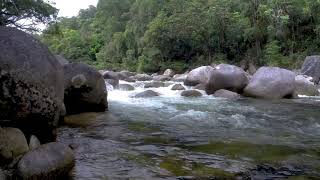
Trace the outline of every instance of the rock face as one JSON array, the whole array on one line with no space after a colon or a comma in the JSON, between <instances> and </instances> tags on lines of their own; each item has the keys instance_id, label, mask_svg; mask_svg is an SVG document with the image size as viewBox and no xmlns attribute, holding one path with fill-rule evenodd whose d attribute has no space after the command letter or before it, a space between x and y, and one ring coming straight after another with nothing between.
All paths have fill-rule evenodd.
<instances>
[{"instance_id":1,"label":"rock face","mask_svg":"<svg viewBox=\"0 0 320 180\"><path fill-rule=\"evenodd\" d=\"M221 90L217 90L213 95L214 97L218 97L230 99L239 99L241 97L240 94L230 91L222 89Z\"/></svg>"},{"instance_id":2,"label":"rock face","mask_svg":"<svg viewBox=\"0 0 320 180\"><path fill-rule=\"evenodd\" d=\"M138 74L134 76L135 79L139 81L149 81L153 79L152 76L145 74Z\"/></svg>"},{"instance_id":3,"label":"rock face","mask_svg":"<svg viewBox=\"0 0 320 180\"><path fill-rule=\"evenodd\" d=\"M206 85L206 90L207 94L212 94L216 91L222 89L231 90L229 91L239 92L243 90L248 83L248 79L245 71L238 67L233 65L224 64L220 64L214 68L214 70L211 74L210 78L207 84Z\"/></svg>"},{"instance_id":4,"label":"rock face","mask_svg":"<svg viewBox=\"0 0 320 180\"><path fill-rule=\"evenodd\" d=\"M183 85L179 84L175 84L171 89L172 90L185 90L185 87Z\"/></svg>"},{"instance_id":5,"label":"rock face","mask_svg":"<svg viewBox=\"0 0 320 180\"><path fill-rule=\"evenodd\" d=\"M247 96L269 99L276 99L290 97L294 94L295 88L295 74L291 71L284 69L283 69L276 67L261 67L253 76L250 82L246 88L244 90L244 94Z\"/></svg>"},{"instance_id":6,"label":"rock face","mask_svg":"<svg viewBox=\"0 0 320 180\"><path fill-rule=\"evenodd\" d=\"M311 81L312 79L310 76L308 79L308 77L301 75L299 75L295 77L295 83L296 93L300 95L312 96L316 96L319 95L319 92L315 84Z\"/></svg>"},{"instance_id":7,"label":"rock face","mask_svg":"<svg viewBox=\"0 0 320 180\"><path fill-rule=\"evenodd\" d=\"M155 92L151 90L147 90L147 91L142 92L135 95L134 97L137 98L146 98L159 96L159 93Z\"/></svg>"},{"instance_id":8,"label":"rock face","mask_svg":"<svg viewBox=\"0 0 320 180\"><path fill-rule=\"evenodd\" d=\"M133 91L135 89L132 85L126 84L120 84L119 86L119 90L124 91Z\"/></svg>"},{"instance_id":9,"label":"rock face","mask_svg":"<svg viewBox=\"0 0 320 180\"><path fill-rule=\"evenodd\" d=\"M181 96L188 97L201 97L202 95L202 93L196 90L186 90L182 92L181 95Z\"/></svg>"},{"instance_id":10,"label":"rock face","mask_svg":"<svg viewBox=\"0 0 320 180\"><path fill-rule=\"evenodd\" d=\"M175 73L172 69L169 69L165 70L166 71L162 74L165 76L173 77L175 74Z\"/></svg>"},{"instance_id":11,"label":"rock face","mask_svg":"<svg viewBox=\"0 0 320 180\"><path fill-rule=\"evenodd\" d=\"M207 83L211 76L214 70L215 69L210 66L204 66L197 68L191 71L187 76L186 80L184 82L185 85L190 86L194 86L198 84L207 84Z\"/></svg>"},{"instance_id":12,"label":"rock face","mask_svg":"<svg viewBox=\"0 0 320 180\"><path fill-rule=\"evenodd\" d=\"M29 149L27 141L22 131L18 129L14 128L0 128L0 165L4 163L7 163L21 155L23 155L29 151Z\"/></svg>"},{"instance_id":13,"label":"rock face","mask_svg":"<svg viewBox=\"0 0 320 180\"><path fill-rule=\"evenodd\" d=\"M29 180L30 179L60 179L65 178L74 166L74 162L75 160L73 152L69 147L59 143L50 143L41 146L35 150L31 151L25 155L23 157L18 164L18 172L21 178Z\"/></svg>"},{"instance_id":14,"label":"rock face","mask_svg":"<svg viewBox=\"0 0 320 180\"><path fill-rule=\"evenodd\" d=\"M47 142L55 140L55 135L54 131L61 114L63 101L63 71L62 67L56 59L45 46L31 36L14 28L6 27L0 27L0 80L1 84L0 93L0 126L12 127L16 127L20 129L28 136L35 133L43 142Z\"/></svg>"},{"instance_id":15,"label":"rock face","mask_svg":"<svg viewBox=\"0 0 320 180\"><path fill-rule=\"evenodd\" d=\"M64 66L65 82L64 80L65 88L65 100L64 100L66 108L67 113L70 114L92 111L105 111L107 107L107 98L105 81L104 80L100 73L91 67L87 65L79 63L71 63L73 64L68 64Z\"/></svg>"},{"instance_id":16,"label":"rock face","mask_svg":"<svg viewBox=\"0 0 320 180\"><path fill-rule=\"evenodd\" d=\"M144 88L155 88L164 87L165 85L165 83L156 81L152 81L154 82L145 83Z\"/></svg>"},{"instance_id":17,"label":"rock face","mask_svg":"<svg viewBox=\"0 0 320 180\"><path fill-rule=\"evenodd\" d=\"M305 60L301 70L302 74L312 77L314 82L317 84L319 83L320 79L320 56L307 56Z\"/></svg>"}]
</instances>

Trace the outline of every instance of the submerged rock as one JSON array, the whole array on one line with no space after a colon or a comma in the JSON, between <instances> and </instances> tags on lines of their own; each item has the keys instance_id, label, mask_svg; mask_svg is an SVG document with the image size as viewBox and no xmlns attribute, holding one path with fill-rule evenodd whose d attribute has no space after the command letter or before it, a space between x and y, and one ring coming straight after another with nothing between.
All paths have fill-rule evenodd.
<instances>
[{"instance_id":1,"label":"submerged rock","mask_svg":"<svg viewBox=\"0 0 320 180\"><path fill-rule=\"evenodd\" d=\"M75 162L75 158L72 150L68 146L58 143L50 143L41 146L38 148L24 155L18 164L17 168L19 176L24 179L46 179L51 180L65 178L69 175L68 174L74 166Z\"/></svg>"},{"instance_id":2,"label":"submerged rock","mask_svg":"<svg viewBox=\"0 0 320 180\"><path fill-rule=\"evenodd\" d=\"M230 99L237 99L241 98L241 95L237 93L223 89L221 89L217 91L213 94L214 97L218 97Z\"/></svg>"},{"instance_id":3,"label":"submerged rock","mask_svg":"<svg viewBox=\"0 0 320 180\"><path fill-rule=\"evenodd\" d=\"M271 99L278 99L288 97L292 97L294 93L295 89L295 74L291 71L284 69L276 67L261 67L253 76L250 82L246 88L244 90L244 94L247 96L260 98Z\"/></svg>"},{"instance_id":4,"label":"submerged rock","mask_svg":"<svg viewBox=\"0 0 320 180\"><path fill-rule=\"evenodd\" d=\"M301 73L308 76L312 77L314 82L317 84L319 83L320 79L320 56L307 56L305 60L302 67Z\"/></svg>"},{"instance_id":5,"label":"submerged rock","mask_svg":"<svg viewBox=\"0 0 320 180\"><path fill-rule=\"evenodd\" d=\"M155 92L151 90L147 90L147 91L142 92L135 95L134 97L137 98L143 98L154 97L159 96L159 93Z\"/></svg>"},{"instance_id":6,"label":"submerged rock","mask_svg":"<svg viewBox=\"0 0 320 180\"><path fill-rule=\"evenodd\" d=\"M186 90L182 92L181 95L181 96L188 97L199 97L203 96L202 93L196 90Z\"/></svg>"},{"instance_id":7,"label":"submerged rock","mask_svg":"<svg viewBox=\"0 0 320 180\"><path fill-rule=\"evenodd\" d=\"M175 84L171 89L172 90L185 90L185 87L183 85L179 84Z\"/></svg>"},{"instance_id":8,"label":"submerged rock","mask_svg":"<svg viewBox=\"0 0 320 180\"><path fill-rule=\"evenodd\" d=\"M214 70L215 69L210 66L204 66L197 68L188 73L186 80L184 82L185 85L190 86L194 86L198 84L207 84Z\"/></svg>"},{"instance_id":9,"label":"submerged rock","mask_svg":"<svg viewBox=\"0 0 320 180\"><path fill-rule=\"evenodd\" d=\"M297 94L302 95L311 96L315 96L319 95L319 93L318 89L315 84L311 81L312 79L311 77L309 78L305 76L301 75L299 75L295 77L295 90Z\"/></svg>"},{"instance_id":10,"label":"submerged rock","mask_svg":"<svg viewBox=\"0 0 320 180\"><path fill-rule=\"evenodd\" d=\"M35 133L42 141L47 142L55 140L55 129L62 112L63 96L63 68L53 55L49 52L48 48L30 35L15 28L7 27L0 27L0 80L1 84L0 93L0 126L12 127L16 127L20 129L28 136Z\"/></svg>"},{"instance_id":11,"label":"submerged rock","mask_svg":"<svg viewBox=\"0 0 320 180\"><path fill-rule=\"evenodd\" d=\"M23 155L29 151L29 149L27 141L25 136L21 130L14 128L0 128L0 165L3 164L10 163L11 161L19 156Z\"/></svg>"},{"instance_id":12,"label":"submerged rock","mask_svg":"<svg viewBox=\"0 0 320 180\"><path fill-rule=\"evenodd\" d=\"M87 65L79 63L71 63L73 64L68 64L64 66L65 78L65 96L64 103L65 101L66 110L68 114L73 114L82 112L95 111L105 111L107 107L107 100L106 87L105 82L100 73L91 67Z\"/></svg>"},{"instance_id":13,"label":"submerged rock","mask_svg":"<svg viewBox=\"0 0 320 180\"><path fill-rule=\"evenodd\" d=\"M238 92L242 91L248 83L248 79L245 71L237 66L225 64L221 64L217 66L216 66L212 72L209 80L207 84L206 85L206 90L207 94L212 94L216 91L222 89L226 89L231 91Z\"/></svg>"},{"instance_id":14,"label":"submerged rock","mask_svg":"<svg viewBox=\"0 0 320 180\"><path fill-rule=\"evenodd\" d=\"M128 84L120 84L119 86L119 90L124 91L133 91L135 89L132 85Z\"/></svg>"}]
</instances>

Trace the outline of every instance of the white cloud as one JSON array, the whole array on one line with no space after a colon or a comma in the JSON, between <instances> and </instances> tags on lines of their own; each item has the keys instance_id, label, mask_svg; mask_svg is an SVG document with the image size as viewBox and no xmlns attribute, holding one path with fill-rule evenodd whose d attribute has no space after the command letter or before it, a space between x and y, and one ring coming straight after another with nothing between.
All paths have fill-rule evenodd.
<instances>
[{"instance_id":1,"label":"white cloud","mask_svg":"<svg viewBox=\"0 0 320 180\"><path fill-rule=\"evenodd\" d=\"M52 0L53 3L55 3L55 7L60 10L58 16L61 17L70 17L78 15L79 10L81 9L85 9L89 7L89 5L92 5L96 6L98 2L98 0Z\"/></svg>"}]
</instances>

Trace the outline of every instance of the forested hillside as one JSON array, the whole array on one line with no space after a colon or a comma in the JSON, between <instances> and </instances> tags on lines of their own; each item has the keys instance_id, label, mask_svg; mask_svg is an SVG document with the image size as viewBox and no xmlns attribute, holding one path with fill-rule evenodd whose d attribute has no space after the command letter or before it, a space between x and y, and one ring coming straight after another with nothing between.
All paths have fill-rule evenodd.
<instances>
[{"instance_id":1,"label":"forested hillside","mask_svg":"<svg viewBox=\"0 0 320 180\"><path fill-rule=\"evenodd\" d=\"M50 25L43 33L41 37L54 53L64 55L67 59L89 63L98 67L117 70L124 69L133 71L154 72L170 68L180 71L200 65L224 62L245 66L249 64L262 65L270 65L291 68L295 68L299 66L306 55L319 54L320 50L320 0L120 0L99 0L97 7L92 7L80 11L77 17L59 19L57 23Z\"/></svg>"}]
</instances>

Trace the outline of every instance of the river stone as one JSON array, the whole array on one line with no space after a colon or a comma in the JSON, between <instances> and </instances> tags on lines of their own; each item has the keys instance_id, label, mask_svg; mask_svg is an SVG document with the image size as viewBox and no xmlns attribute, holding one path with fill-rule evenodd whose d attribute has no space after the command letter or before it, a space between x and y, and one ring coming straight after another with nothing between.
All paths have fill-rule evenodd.
<instances>
[{"instance_id":1,"label":"river stone","mask_svg":"<svg viewBox=\"0 0 320 180\"><path fill-rule=\"evenodd\" d=\"M12 127L16 127L20 129L28 136L35 133L42 141L47 142L55 140L55 129L60 118L63 101L63 71L62 67L56 59L44 45L30 35L15 28L7 27L0 27L0 80L1 84L0 93L0 126Z\"/></svg>"},{"instance_id":2,"label":"river stone","mask_svg":"<svg viewBox=\"0 0 320 180\"><path fill-rule=\"evenodd\" d=\"M195 86L194 86L193 90L194 89L205 91L206 87L207 86L203 84L199 84Z\"/></svg>"},{"instance_id":3,"label":"river stone","mask_svg":"<svg viewBox=\"0 0 320 180\"><path fill-rule=\"evenodd\" d=\"M317 84L319 83L320 79L320 56L307 56L303 64L301 72L302 72L302 74L312 77L314 82Z\"/></svg>"},{"instance_id":4,"label":"river stone","mask_svg":"<svg viewBox=\"0 0 320 180\"><path fill-rule=\"evenodd\" d=\"M37 137L33 135L31 135L29 142L29 149L32 150L33 150L41 146L41 144Z\"/></svg>"},{"instance_id":5,"label":"river stone","mask_svg":"<svg viewBox=\"0 0 320 180\"><path fill-rule=\"evenodd\" d=\"M174 75L172 79L171 80L171 81L180 82L184 82L186 80L187 76L187 74L178 74Z\"/></svg>"},{"instance_id":6,"label":"river stone","mask_svg":"<svg viewBox=\"0 0 320 180\"><path fill-rule=\"evenodd\" d=\"M271 99L278 99L288 97L292 97L294 93L295 89L295 74L291 71L284 69L276 67L262 67L258 69L258 70L253 76L250 82L244 90L244 94L247 96L260 98Z\"/></svg>"},{"instance_id":7,"label":"river stone","mask_svg":"<svg viewBox=\"0 0 320 180\"><path fill-rule=\"evenodd\" d=\"M119 88L119 80L117 79L105 79L105 82L113 86L114 90L115 89Z\"/></svg>"},{"instance_id":8,"label":"river stone","mask_svg":"<svg viewBox=\"0 0 320 180\"><path fill-rule=\"evenodd\" d=\"M55 55L56 60L62 65L68 64L70 62L66 59L61 55Z\"/></svg>"},{"instance_id":9,"label":"river stone","mask_svg":"<svg viewBox=\"0 0 320 180\"><path fill-rule=\"evenodd\" d=\"M107 98L105 81L99 72L93 68L85 64L79 63L72 63L64 66L65 80L65 103L66 109L68 114L73 114L82 112L95 111L105 111L107 107Z\"/></svg>"},{"instance_id":10,"label":"river stone","mask_svg":"<svg viewBox=\"0 0 320 180\"><path fill-rule=\"evenodd\" d=\"M145 83L144 88L155 88L164 87L165 85L165 83L157 81L152 81L154 82Z\"/></svg>"},{"instance_id":11,"label":"river stone","mask_svg":"<svg viewBox=\"0 0 320 180\"><path fill-rule=\"evenodd\" d=\"M215 69L210 66L204 66L197 68L188 73L186 80L184 82L185 85L190 86L194 86L198 84L207 84L214 70Z\"/></svg>"},{"instance_id":12,"label":"river stone","mask_svg":"<svg viewBox=\"0 0 320 180\"><path fill-rule=\"evenodd\" d=\"M230 91L223 89L221 89L217 91L213 94L214 97L218 97L230 99L238 99L242 96L240 94Z\"/></svg>"},{"instance_id":13,"label":"river stone","mask_svg":"<svg viewBox=\"0 0 320 180\"><path fill-rule=\"evenodd\" d=\"M183 85L179 84L175 84L171 89L172 90L185 90L185 87Z\"/></svg>"},{"instance_id":14,"label":"river stone","mask_svg":"<svg viewBox=\"0 0 320 180\"><path fill-rule=\"evenodd\" d=\"M152 76L145 74L138 74L134 76L135 79L139 81L151 81L153 79Z\"/></svg>"},{"instance_id":15,"label":"river stone","mask_svg":"<svg viewBox=\"0 0 320 180\"><path fill-rule=\"evenodd\" d=\"M119 90L124 91L133 91L135 89L132 85L126 84L120 84L119 86Z\"/></svg>"},{"instance_id":16,"label":"river stone","mask_svg":"<svg viewBox=\"0 0 320 180\"><path fill-rule=\"evenodd\" d=\"M23 155L29 151L29 149L27 141L22 131L16 128L0 128L0 164L7 163L16 158L19 156Z\"/></svg>"},{"instance_id":17,"label":"river stone","mask_svg":"<svg viewBox=\"0 0 320 180\"><path fill-rule=\"evenodd\" d=\"M312 77L307 78L309 77L303 75L299 75L295 77L295 87L296 92L298 95L315 96L319 95L319 93L318 89L315 84L311 81L312 79Z\"/></svg>"},{"instance_id":18,"label":"river stone","mask_svg":"<svg viewBox=\"0 0 320 180\"><path fill-rule=\"evenodd\" d=\"M170 76L162 75L156 75L158 76L153 76L153 80L158 81L168 81L172 78Z\"/></svg>"},{"instance_id":19,"label":"river stone","mask_svg":"<svg viewBox=\"0 0 320 180\"><path fill-rule=\"evenodd\" d=\"M134 96L136 98L143 98L154 97L159 96L159 93L155 92L151 90L146 90L146 91L139 93Z\"/></svg>"},{"instance_id":20,"label":"river stone","mask_svg":"<svg viewBox=\"0 0 320 180\"><path fill-rule=\"evenodd\" d=\"M215 93L215 91L222 89L226 89L231 91L238 92L242 91L248 83L248 79L245 71L239 67L232 65L225 64L221 64L217 66L216 66L211 74L210 78L207 84L206 85L206 90L207 94L211 94Z\"/></svg>"},{"instance_id":21,"label":"river stone","mask_svg":"<svg viewBox=\"0 0 320 180\"><path fill-rule=\"evenodd\" d=\"M103 76L104 79L115 79L119 80L118 73L113 71L104 71Z\"/></svg>"},{"instance_id":22,"label":"river stone","mask_svg":"<svg viewBox=\"0 0 320 180\"><path fill-rule=\"evenodd\" d=\"M174 70L170 69L168 69L164 71L163 75L166 76L173 77L175 74Z\"/></svg>"},{"instance_id":23,"label":"river stone","mask_svg":"<svg viewBox=\"0 0 320 180\"><path fill-rule=\"evenodd\" d=\"M196 90L186 90L182 92L181 95L181 96L188 97L201 97L202 95L202 93Z\"/></svg>"},{"instance_id":24,"label":"river stone","mask_svg":"<svg viewBox=\"0 0 320 180\"><path fill-rule=\"evenodd\" d=\"M28 180L35 179L46 179L51 180L64 178L68 176L68 174L73 168L75 163L75 159L73 151L67 146L59 143L54 142L54 143L45 144L34 150L29 152L23 156L19 163L17 167L19 176L24 179Z\"/></svg>"}]
</instances>

